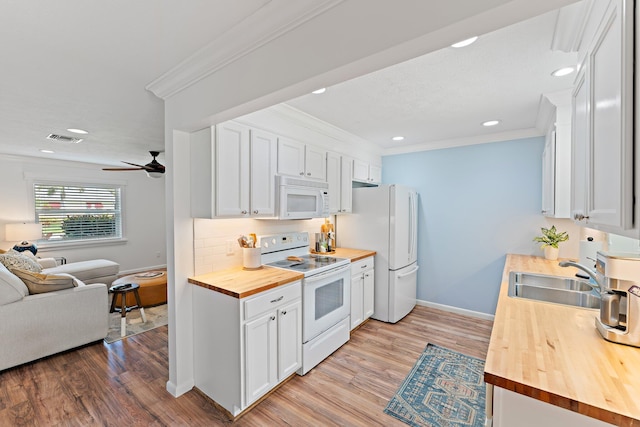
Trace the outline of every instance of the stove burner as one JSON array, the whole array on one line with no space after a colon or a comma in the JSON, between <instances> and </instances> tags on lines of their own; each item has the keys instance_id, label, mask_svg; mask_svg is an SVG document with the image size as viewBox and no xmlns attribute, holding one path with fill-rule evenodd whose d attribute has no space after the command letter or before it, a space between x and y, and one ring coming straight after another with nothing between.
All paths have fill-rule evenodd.
<instances>
[{"instance_id":1,"label":"stove burner","mask_svg":"<svg viewBox=\"0 0 640 427\"><path fill-rule=\"evenodd\" d=\"M298 272L307 273L314 271L314 270L330 268L336 264L340 265L344 263L345 259L327 256L311 255L304 255L299 257L304 261L281 260L266 264L269 266L283 268L293 270Z\"/></svg>"}]
</instances>

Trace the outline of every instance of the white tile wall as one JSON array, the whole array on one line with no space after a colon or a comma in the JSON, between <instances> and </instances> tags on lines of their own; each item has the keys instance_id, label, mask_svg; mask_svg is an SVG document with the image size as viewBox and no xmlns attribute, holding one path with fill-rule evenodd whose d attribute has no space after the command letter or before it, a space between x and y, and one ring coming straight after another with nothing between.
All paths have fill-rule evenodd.
<instances>
[{"instance_id":1,"label":"white tile wall","mask_svg":"<svg viewBox=\"0 0 640 427\"><path fill-rule=\"evenodd\" d=\"M221 270L242 264L242 252L237 240L239 236L254 233L258 236L295 231L308 231L313 242L315 232L320 232L320 228L325 219L318 219L291 221L241 219L194 219L194 272L198 275ZM227 254L228 241L233 249L233 254Z\"/></svg>"}]
</instances>

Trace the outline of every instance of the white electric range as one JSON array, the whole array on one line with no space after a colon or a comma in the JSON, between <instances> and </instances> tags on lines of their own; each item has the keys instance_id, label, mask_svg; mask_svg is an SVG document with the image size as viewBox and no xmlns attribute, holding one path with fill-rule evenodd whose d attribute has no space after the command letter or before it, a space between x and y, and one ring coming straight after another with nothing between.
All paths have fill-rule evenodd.
<instances>
[{"instance_id":1,"label":"white electric range","mask_svg":"<svg viewBox=\"0 0 640 427\"><path fill-rule=\"evenodd\" d=\"M303 273L302 290L303 345L302 366L296 373L302 376L349 340L350 321L350 260L326 255L309 253L309 236L307 232L294 232L259 237L262 256L261 264ZM298 259L288 259L288 257L297 257Z\"/></svg>"}]
</instances>

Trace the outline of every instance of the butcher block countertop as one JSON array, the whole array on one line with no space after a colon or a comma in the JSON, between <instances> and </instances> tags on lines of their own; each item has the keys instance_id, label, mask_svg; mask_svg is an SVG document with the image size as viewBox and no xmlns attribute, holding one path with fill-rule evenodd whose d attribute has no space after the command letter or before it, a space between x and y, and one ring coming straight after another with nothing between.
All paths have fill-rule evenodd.
<instances>
[{"instance_id":1,"label":"butcher block countertop","mask_svg":"<svg viewBox=\"0 0 640 427\"><path fill-rule=\"evenodd\" d=\"M557 261L549 261L538 257L519 255L507 255L491 338L485 368L485 382L619 426L640 426L640 348L611 343L603 340L593 324L600 311L507 296L510 270L572 277L578 271L573 268L560 268Z\"/></svg>"},{"instance_id":2,"label":"butcher block countertop","mask_svg":"<svg viewBox=\"0 0 640 427\"><path fill-rule=\"evenodd\" d=\"M375 255L376 253L375 251L367 250L356 249L342 248L335 248L335 254L330 255L340 258L346 258L353 262Z\"/></svg>"},{"instance_id":3,"label":"butcher block countertop","mask_svg":"<svg viewBox=\"0 0 640 427\"><path fill-rule=\"evenodd\" d=\"M287 270L264 266L255 270L245 270L241 265L224 270L205 274L188 278L189 283L204 287L237 298L243 298L304 278L303 274Z\"/></svg>"}]
</instances>

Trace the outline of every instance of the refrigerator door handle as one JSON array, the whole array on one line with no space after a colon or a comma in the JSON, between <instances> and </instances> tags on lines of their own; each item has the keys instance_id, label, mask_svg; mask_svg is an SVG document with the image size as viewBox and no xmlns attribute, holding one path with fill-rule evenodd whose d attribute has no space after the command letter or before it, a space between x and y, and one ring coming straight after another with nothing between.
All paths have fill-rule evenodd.
<instances>
[{"instance_id":1,"label":"refrigerator door handle","mask_svg":"<svg viewBox=\"0 0 640 427\"><path fill-rule=\"evenodd\" d=\"M402 274L397 275L398 278L403 278L411 275L416 272L419 268L419 266L416 266L414 269L409 272Z\"/></svg>"}]
</instances>

